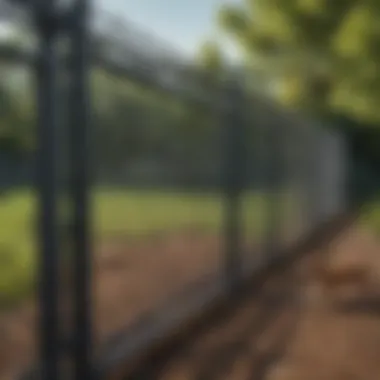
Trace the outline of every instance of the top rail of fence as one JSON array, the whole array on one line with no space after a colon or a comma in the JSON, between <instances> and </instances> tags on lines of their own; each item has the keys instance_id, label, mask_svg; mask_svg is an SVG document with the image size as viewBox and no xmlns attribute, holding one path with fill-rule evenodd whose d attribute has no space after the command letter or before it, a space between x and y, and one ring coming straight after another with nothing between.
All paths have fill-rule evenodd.
<instances>
[{"instance_id":1,"label":"top rail of fence","mask_svg":"<svg viewBox=\"0 0 380 380\"><path fill-rule=\"evenodd\" d=\"M225 71L225 80L223 84L213 89L218 91L210 91L205 72L201 70L194 58L185 54L151 32L144 30L133 22L124 17L113 14L103 9L94 7L90 24L91 46L89 50L93 68L98 68L117 77L122 77L130 81L183 101L207 107L220 107L224 109L231 106L231 97L219 96L227 89L236 83L245 86L247 72L237 64L229 64ZM24 65L33 65L36 57L36 45L34 40L32 15L29 8L19 5L26 0L13 1L9 0L0 0L0 62L7 64ZM314 121L306 115L282 107L264 94L250 91L248 100L251 113L255 115L253 122L274 123L280 123L286 127L305 127L320 129L321 123ZM11 41L1 37L1 25L28 35L29 40L24 43Z\"/></svg>"},{"instance_id":2,"label":"top rail of fence","mask_svg":"<svg viewBox=\"0 0 380 380\"><path fill-rule=\"evenodd\" d=\"M143 31L136 24L100 9L94 9L91 21L91 45L90 52L93 65L113 74L126 77L149 87L154 87L163 92L191 101L195 101L207 104L213 104L214 97L207 93L200 74L191 58L186 56L154 35ZM4 28L25 31L33 40L33 32L31 15L29 10L15 6L4 0L0 0L0 23L4 23ZM33 64L36 54L32 40L25 44L7 43L4 38L0 45L0 60L5 63L16 64Z\"/></svg>"}]
</instances>

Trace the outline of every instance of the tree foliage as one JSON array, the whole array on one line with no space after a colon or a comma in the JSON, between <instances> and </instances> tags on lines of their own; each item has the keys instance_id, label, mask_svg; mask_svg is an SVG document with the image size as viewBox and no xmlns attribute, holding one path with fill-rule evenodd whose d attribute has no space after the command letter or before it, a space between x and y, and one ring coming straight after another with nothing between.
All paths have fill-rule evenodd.
<instances>
[{"instance_id":1,"label":"tree foliage","mask_svg":"<svg viewBox=\"0 0 380 380\"><path fill-rule=\"evenodd\" d=\"M245 0L242 5L223 7L218 14L218 23L232 38L240 48L248 62L272 83L275 83L275 95L279 100L288 105L328 115L332 113L344 114L362 121L377 124L380 120L380 113L378 109L380 98L380 2L372 0L344 0L340 1L322 0Z\"/></svg>"},{"instance_id":2,"label":"tree foliage","mask_svg":"<svg viewBox=\"0 0 380 380\"><path fill-rule=\"evenodd\" d=\"M221 79L224 67L224 58L220 48L216 42L211 40L207 40L201 45L198 53L199 69L204 76L206 81L208 81L208 84L213 85L217 84Z\"/></svg>"},{"instance_id":3,"label":"tree foliage","mask_svg":"<svg viewBox=\"0 0 380 380\"><path fill-rule=\"evenodd\" d=\"M1 149L20 154L33 148L34 143L33 139L34 135L33 120L33 105L29 97L29 101L19 89L19 81L13 82L14 77L10 71L3 67L0 72L3 73L0 84L0 145Z\"/></svg>"}]
</instances>

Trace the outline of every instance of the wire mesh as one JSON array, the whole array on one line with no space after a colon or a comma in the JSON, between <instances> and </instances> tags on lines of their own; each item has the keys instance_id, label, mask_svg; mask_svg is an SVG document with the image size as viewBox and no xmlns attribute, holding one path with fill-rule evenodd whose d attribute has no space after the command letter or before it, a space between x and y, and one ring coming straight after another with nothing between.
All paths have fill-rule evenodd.
<instances>
[{"instance_id":1,"label":"wire mesh","mask_svg":"<svg viewBox=\"0 0 380 380\"><path fill-rule=\"evenodd\" d=\"M95 338L93 343L87 329L81 336L82 358L87 358L92 347L97 355L125 329L133 329L141 319L155 325L158 310L171 302L182 304L199 296L209 302L218 294L236 290L238 285L280 254L286 253L320 224L345 210L346 149L342 136L331 132L304 117L285 110L243 87L244 70L237 79L235 67L226 73L227 81L216 86L199 65L132 25L96 9L90 24L91 37L87 47L89 62L86 67L83 44L77 46L77 83L66 77L73 64L69 38L62 38L54 46L60 65L56 78L42 72L39 97L44 99L44 109L23 119L10 118L13 129L26 130L32 144L38 143L33 125L33 118L48 113L51 117L45 124L45 151L40 153L38 164L41 182L49 179L55 190L39 187L40 200L45 203L58 201L63 212L49 216L57 230L46 223L40 241L46 243L49 234L62 233L46 251L55 252L57 262L46 264L49 268L55 268L41 288L45 305L40 333L51 340L55 333L47 329L56 308L66 293L68 299L67 314L60 323L60 339L68 340L89 317L94 324ZM29 35L29 41L6 38L0 46L1 71L7 79L21 76L7 73L21 72L31 74L39 53L48 54L48 47L37 50L31 15L1 0L0 10L22 36ZM12 204L23 188L33 189L33 159L25 153L16 159L0 146L0 183L13 197L3 206L15 213ZM82 128L86 121L83 113L87 74L90 82L91 104L91 139L88 147ZM51 363L51 377L58 371L50 355L63 356L60 343L45 355L45 363ZM29 355L36 341L26 338L28 344L14 346ZM31 236L36 223L22 220L19 229L26 228ZM34 98L35 88L30 84L25 91L27 103ZM17 304L20 310L32 302L29 295ZM77 379L90 368L88 363L77 369ZM89 205L86 193L88 175L92 181ZM94 308L86 298L86 289L91 289ZM18 327L22 329L34 319L27 317ZM53 90L57 92L60 108L53 101ZM87 264L92 264L93 282L89 276ZM59 121L54 132L52 118ZM84 158L90 159L91 166L87 168ZM77 346L80 341L62 343ZM77 304L84 306L74 315ZM24 216L29 206L21 207ZM74 287L67 278L75 278ZM53 80L57 80L57 87L53 89ZM73 198L78 208L73 210ZM16 356L8 363L16 363ZM92 257L83 255L88 250ZM63 296L52 295L63 291Z\"/></svg>"}]
</instances>

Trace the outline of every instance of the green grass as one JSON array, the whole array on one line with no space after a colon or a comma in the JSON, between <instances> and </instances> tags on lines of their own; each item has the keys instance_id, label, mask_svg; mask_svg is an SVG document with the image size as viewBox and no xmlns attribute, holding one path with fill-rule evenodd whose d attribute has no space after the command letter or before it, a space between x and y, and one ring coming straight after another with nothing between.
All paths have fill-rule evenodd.
<instances>
[{"instance_id":1,"label":"green grass","mask_svg":"<svg viewBox=\"0 0 380 380\"><path fill-rule=\"evenodd\" d=\"M216 229L222 217L221 197L217 195L191 194L182 194L174 192L144 191L99 191L94 196L93 202L94 208L93 212L95 223L94 227L96 236L104 237L121 234L147 234L158 231L165 231L182 228L191 225L196 225L201 228Z\"/></svg>"},{"instance_id":2,"label":"green grass","mask_svg":"<svg viewBox=\"0 0 380 380\"><path fill-rule=\"evenodd\" d=\"M0 199L0 305L5 305L21 298L30 293L33 289L35 266L35 241L33 231L34 224L35 206L32 195L26 192L15 192Z\"/></svg>"},{"instance_id":3,"label":"green grass","mask_svg":"<svg viewBox=\"0 0 380 380\"><path fill-rule=\"evenodd\" d=\"M155 232L169 232L189 226L211 231L215 231L221 227L224 213L222 196L217 194L196 194L165 191L142 191L120 190L116 191L103 189L94 192L92 201L95 239L104 239L111 238L116 235L148 235ZM7 307L31 294L34 289L36 260L35 227L35 200L31 192L23 191L16 191L0 199L0 308ZM263 224L265 208L263 198L256 194L246 194L243 201L243 215L246 232L260 234L263 229Z\"/></svg>"},{"instance_id":4,"label":"green grass","mask_svg":"<svg viewBox=\"0 0 380 380\"><path fill-rule=\"evenodd\" d=\"M377 199L363 206L361 212L359 220L359 223L364 226L371 229L375 234L380 235L380 199Z\"/></svg>"},{"instance_id":5,"label":"green grass","mask_svg":"<svg viewBox=\"0 0 380 380\"><path fill-rule=\"evenodd\" d=\"M215 231L221 227L224 212L222 196L217 194L191 194L171 192L133 191L124 192L120 191L100 191L95 196L94 200L95 232L96 236L105 237L121 234L148 234L158 231L171 231L193 226L199 229ZM243 198L242 206L244 219L247 228L259 227L262 220L263 204L263 198L258 195L249 194Z\"/></svg>"}]
</instances>

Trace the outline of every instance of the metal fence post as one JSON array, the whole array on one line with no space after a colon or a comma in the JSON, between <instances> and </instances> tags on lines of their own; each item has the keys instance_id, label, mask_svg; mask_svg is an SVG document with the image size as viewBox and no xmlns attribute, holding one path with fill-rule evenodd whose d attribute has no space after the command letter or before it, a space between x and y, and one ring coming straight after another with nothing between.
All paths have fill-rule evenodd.
<instances>
[{"instance_id":1,"label":"metal fence post","mask_svg":"<svg viewBox=\"0 0 380 380\"><path fill-rule=\"evenodd\" d=\"M60 345L58 304L59 304L59 247L57 197L58 196L57 157L58 146L57 139L58 126L57 119L57 54L55 48L54 1L38 2L34 10L36 27L39 38L39 52L36 70L38 113L38 141L37 164L37 190L39 205L40 270L39 274L40 284L39 293L41 314L40 319L40 370L42 379L53 380L60 378L59 367Z\"/></svg>"},{"instance_id":2,"label":"metal fence post","mask_svg":"<svg viewBox=\"0 0 380 380\"><path fill-rule=\"evenodd\" d=\"M74 378L79 380L92 378L92 327L91 304L92 289L91 282L91 261L89 213L90 209L89 199L90 173L89 161L90 157L89 118L89 51L88 26L89 8L87 0L76 0L72 6L68 27L70 43L69 70L70 77L69 96L69 131L71 168L70 172L71 178L71 193L74 209L72 230L73 236L74 272L74 327L73 331L74 353Z\"/></svg>"},{"instance_id":3,"label":"metal fence post","mask_svg":"<svg viewBox=\"0 0 380 380\"><path fill-rule=\"evenodd\" d=\"M227 287L230 294L234 292L239 286L242 279L242 257L241 234L242 230L241 197L244 185L243 180L244 180L245 152L244 146L245 138L244 133L245 125L242 115L244 110L242 106L243 100L243 95L241 90L237 83L228 83L224 96L223 109L223 130L224 182L225 208L224 220L225 224L225 254L224 258L226 282Z\"/></svg>"},{"instance_id":4,"label":"metal fence post","mask_svg":"<svg viewBox=\"0 0 380 380\"><path fill-rule=\"evenodd\" d=\"M278 122L276 119L273 124L268 124L267 139L268 158L267 165L267 180L269 195L267 203L267 221L266 248L265 250L268 262L272 261L275 257L273 256L279 251L279 240L281 232L281 211L282 206L281 187L283 183L282 179L283 173L283 156L282 152L283 148L283 142L281 138L282 133L284 133L284 126L282 125L278 126Z\"/></svg>"},{"instance_id":5,"label":"metal fence post","mask_svg":"<svg viewBox=\"0 0 380 380\"><path fill-rule=\"evenodd\" d=\"M320 199L321 195L320 191L321 183L320 185L321 173L321 158L323 157L322 146L322 132L319 130L315 130L313 134L314 134L312 144L310 151L311 165L310 172L313 173L310 179L310 211L311 219L313 224L313 228L316 228L320 222L320 218L321 212L320 207Z\"/></svg>"},{"instance_id":6,"label":"metal fence post","mask_svg":"<svg viewBox=\"0 0 380 380\"><path fill-rule=\"evenodd\" d=\"M302 178L304 217L304 223L308 234L314 229L313 210L313 197L312 192L314 188L313 180L316 174L314 168L314 161L315 139L316 139L315 132L313 126L309 126L303 130L304 134L302 154Z\"/></svg>"}]
</instances>

